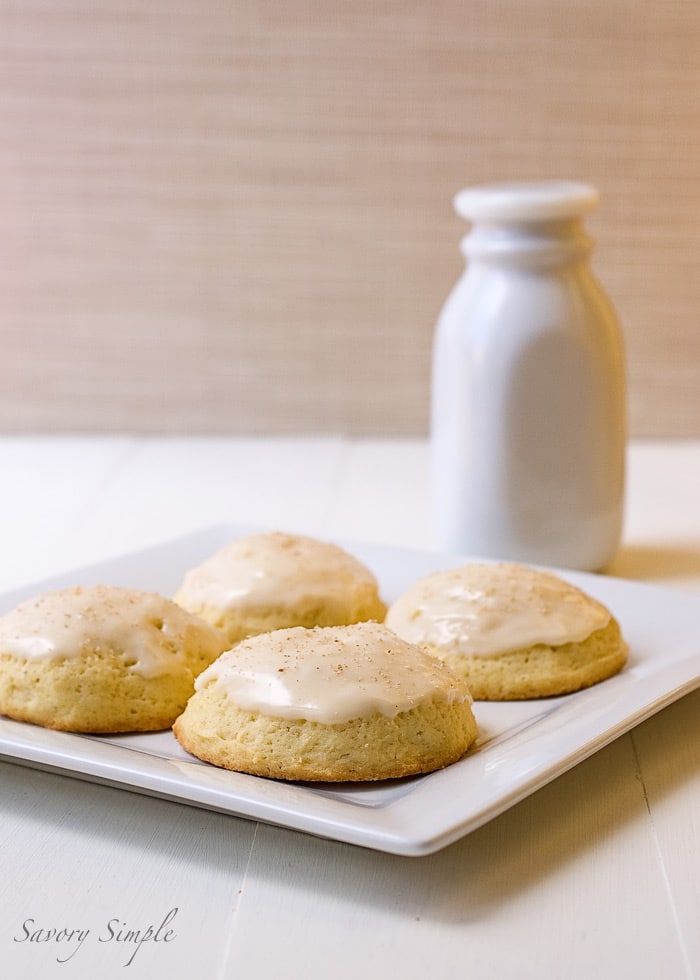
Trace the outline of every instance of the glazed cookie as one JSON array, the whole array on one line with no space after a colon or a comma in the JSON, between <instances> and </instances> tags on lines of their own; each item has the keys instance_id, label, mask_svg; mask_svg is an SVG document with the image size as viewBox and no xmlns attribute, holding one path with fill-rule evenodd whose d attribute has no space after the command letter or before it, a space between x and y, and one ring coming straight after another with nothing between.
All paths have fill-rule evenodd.
<instances>
[{"instance_id":1,"label":"glazed cookie","mask_svg":"<svg viewBox=\"0 0 700 980\"><path fill-rule=\"evenodd\" d=\"M196 691L174 726L175 736L188 752L206 761L225 768L279 779L313 781L356 781L395 778L439 769L459 759L475 739L477 731L469 688L443 664L376 623L361 623L345 627L291 628L249 638L221 656L196 682Z\"/></svg>"},{"instance_id":2,"label":"glazed cookie","mask_svg":"<svg viewBox=\"0 0 700 980\"><path fill-rule=\"evenodd\" d=\"M175 597L176 602L224 631L232 645L245 637L281 628L344 625L367 620L383 620L387 608L379 597L376 579L361 562L336 545L306 537L276 532L244 536L230 543L187 574Z\"/></svg>"},{"instance_id":3,"label":"glazed cookie","mask_svg":"<svg viewBox=\"0 0 700 980\"><path fill-rule=\"evenodd\" d=\"M628 649L616 620L602 604L556 575L513 563L474 564L430 575L417 582L392 604L386 616L387 625L403 638L420 646L445 662L467 682L476 700L516 700L558 695L592 685L618 672L626 662Z\"/></svg>"},{"instance_id":4,"label":"glazed cookie","mask_svg":"<svg viewBox=\"0 0 700 980\"><path fill-rule=\"evenodd\" d=\"M65 731L99 733L161 730L171 726L193 692L195 677L228 646L225 635L160 595L107 586L94 586L49 592L16 608L0 619L0 712L14 719Z\"/></svg>"}]
</instances>

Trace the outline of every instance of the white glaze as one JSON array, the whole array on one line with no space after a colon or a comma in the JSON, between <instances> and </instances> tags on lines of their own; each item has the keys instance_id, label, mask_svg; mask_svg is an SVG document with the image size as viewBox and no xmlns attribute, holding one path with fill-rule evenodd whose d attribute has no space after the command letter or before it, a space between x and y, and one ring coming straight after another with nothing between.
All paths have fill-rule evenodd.
<instances>
[{"instance_id":1,"label":"white glaze","mask_svg":"<svg viewBox=\"0 0 700 980\"><path fill-rule=\"evenodd\" d=\"M225 653L199 676L196 682L197 691L214 683L237 708L288 719L303 719L331 724L380 713L392 717L430 699L450 703L472 701L468 689L444 664L403 640L384 627L362 623L354 626L307 629L297 627L249 638Z\"/></svg>"},{"instance_id":2,"label":"white glaze","mask_svg":"<svg viewBox=\"0 0 700 980\"><path fill-rule=\"evenodd\" d=\"M468 266L442 309L434 339L432 386L432 454L434 512L439 541L446 550L474 557L498 558L599 571L609 563L618 545L622 521L625 437L625 385L622 340L615 312L591 272L587 258L593 244L581 225L581 217L598 201L595 189L569 181L472 188L457 195L454 203L460 215L475 223L462 244Z\"/></svg>"},{"instance_id":3,"label":"white glaze","mask_svg":"<svg viewBox=\"0 0 700 980\"><path fill-rule=\"evenodd\" d=\"M476 564L440 572L419 581L400 597L388 610L386 624L408 641L470 656L489 657L541 643L553 646L582 641L609 622L611 614L603 605L556 576L508 563Z\"/></svg>"},{"instance_id":4,"label":"white glaze","mask_svg":"<svg viewBox=\"0 0 700 980\"><path fill-rule=\"evenodd\" d=\"M361 584L376 586L376 579L363 564L336 545L302 536L272 532L247 536L233 541L186 574L177 598L195 606L210 606L224 609L239 606L291 606L315 597L344 596Z\"/></svg>"},{"instance_id":5,"label":"white glaze","mask_svg":"<svg viewBox=\"0 0 700 980\"><path fill-rule=\"evenodd\" d=\"M181 670L185 654L185 631L192 627L189 615L159 595L105 586L95 586L50 592L20 605L0 619L0 652L29 661L53 661L65 658L77 658L89 652L114 652L123 657L128 669L144 677L156 677Z\"/></svg>"}]
</instances>

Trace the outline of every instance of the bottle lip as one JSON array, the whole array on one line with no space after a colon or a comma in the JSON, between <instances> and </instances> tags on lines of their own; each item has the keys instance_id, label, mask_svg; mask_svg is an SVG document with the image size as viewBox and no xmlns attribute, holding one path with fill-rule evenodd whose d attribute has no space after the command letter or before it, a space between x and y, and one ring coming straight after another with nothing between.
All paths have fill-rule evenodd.
<instances>
[{"instance_id":1,"label":"bottle lip","mask_svg":"<svg viewBox=\"0 0 700 980\"><path fill-rule=\"evenodd\" d=\"M571 180L544 180L540 181L525 181L479 185L467 188L457 193L454 199L454 207L459 216L473 222L493 222L542 221L582 217L594 209L599 201L598 191L593 185Z\"/></svg>"}]
</instances>

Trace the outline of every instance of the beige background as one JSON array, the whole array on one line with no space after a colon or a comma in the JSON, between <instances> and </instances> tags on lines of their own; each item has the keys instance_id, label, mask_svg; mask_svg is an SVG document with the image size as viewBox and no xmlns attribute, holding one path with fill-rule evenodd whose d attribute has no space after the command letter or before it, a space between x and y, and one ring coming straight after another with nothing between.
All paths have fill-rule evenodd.
<instances>
[{"instance_id":1,"label":"beige background","mask_svg":"<svg viewBox=\"0 0 700 980\"><path fill-rule=\"evenodd\" d=\"M430 344L436 314L462 267L457 243L465 228L451 211L452 194L466 184L496 179L570 175L597 183L604 202L588 226L598 240L594 265L622 316L628 353L631 432L636 435L700 435L700 5L679 0L403 0L277 0L0 0L0 430L99 430L417 434L427 431Z\"/></svg>"}]
</instances>

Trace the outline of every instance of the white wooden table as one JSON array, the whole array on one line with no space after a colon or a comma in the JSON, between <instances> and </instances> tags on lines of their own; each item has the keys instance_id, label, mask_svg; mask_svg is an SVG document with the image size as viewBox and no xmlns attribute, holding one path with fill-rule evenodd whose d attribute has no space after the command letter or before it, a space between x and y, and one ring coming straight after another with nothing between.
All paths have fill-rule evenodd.
<instances>
[{"instance_id":1,"label":"white wooden table","mask_svg":"<svg viewBox=\"0 0 700 980\"><path fill-rule=\"evenodd\" d=\"M700 978L700 696L699 691L672 705L477 831L430 857L402 858L11 764L0 764L0 975L6 979L63 977L288 978L426 977L548 978ZM424 442L360 441L337 439L142 439L124 438L0 438L0 591L222 521L425 549L435 548L428 503L428 449ZM626 535L612 571L617 575L700 592L700 443L643 443L630 446ZM27 933L69 928L89 933L60 941L30 942ZM130 930L148 930L159 937L139 946L119 940Z\"/></svg>"}]
</instances>

